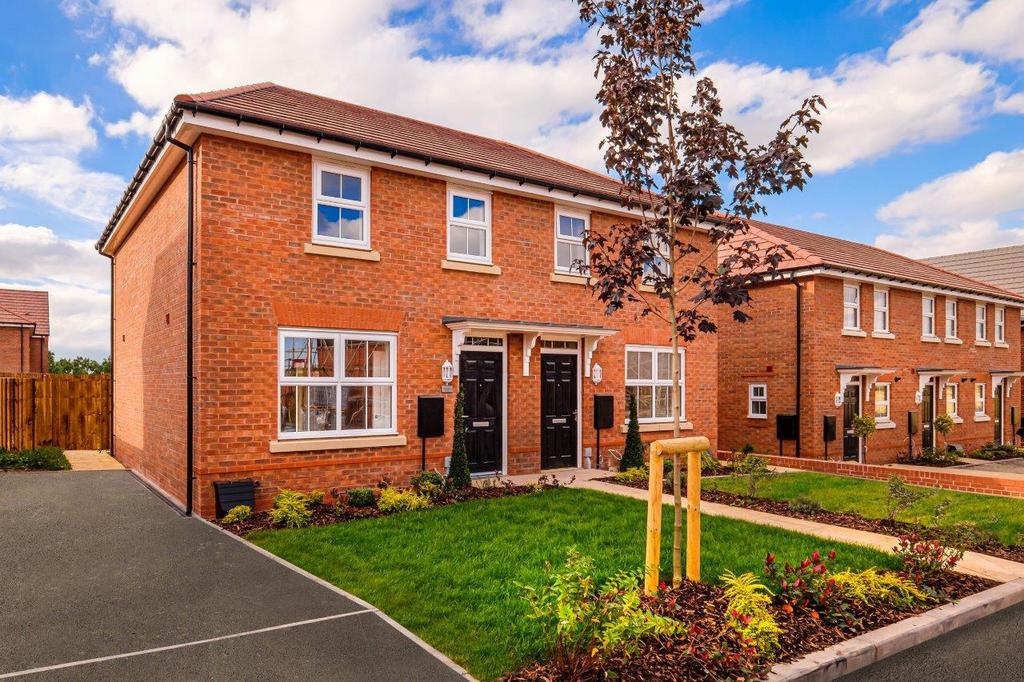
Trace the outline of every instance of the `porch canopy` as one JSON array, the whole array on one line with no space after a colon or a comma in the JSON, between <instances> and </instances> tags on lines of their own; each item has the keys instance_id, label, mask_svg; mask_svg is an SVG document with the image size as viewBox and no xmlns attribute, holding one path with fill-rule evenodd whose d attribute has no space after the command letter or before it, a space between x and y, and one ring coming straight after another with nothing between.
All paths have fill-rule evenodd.
<instances>
[{"instance_id":1,"label":"porch canopy","mask_svg":"<svg viewBox=\"0 0 1024 682\"><path fill-rule=\"evenodd\" d=\"M1009 398L1013 384L1017 382L1024 375L1024 371L1010 370L991 370L990 374L992 378L992 398L996 396L997 388L1001 385L1005 385L1004 393L1004 397Z\"/></svg>"},{"instance_id":2,"label":"porch canopy","mask_svg":"<svg viewBox=\"0 0 1024 682\"><path fill-rule=\"evenodd\" d=\"M945 386L952 377L967 374L966 370L947 368L921 367L914 370L917 374L919 379L918 390L915 396L915 402L919 404L921 402L924 389L932 379L937 379L937 388L935 398L937 400L944 395Z\"/></svg>"},{"instance_id":3,"label":"porch canopy","mask_svg":"<svg viewBox=\"0 0 1024 682\"><path fill-rule=\"evenodd\" d=\"M523 376L529 376L530 360L533 348L541 337L583 341L581 359L586 377L590 377L591 359L600 339L616 334L619 330L596 326L564 324L483 318L444 316L441 322L452 331L452 361L454 374L458 376L460 348L466 337L489 332L518 333L523 335Z\"/></svg>"},{"instance_id":4,"label":"porch canopy","mask_svg":"<svg viewBox=\"0 0 1024 682\"><path fill-rule=\"evenodd\" d=\"M839 378L839 385L838 398L843 396L848 385L861 376L865 377L863 397L869 395L870 389L880 376L896 373L897 369L885 367L857 365L837 365L836 368Z\"/></svg>"}]
</instances>

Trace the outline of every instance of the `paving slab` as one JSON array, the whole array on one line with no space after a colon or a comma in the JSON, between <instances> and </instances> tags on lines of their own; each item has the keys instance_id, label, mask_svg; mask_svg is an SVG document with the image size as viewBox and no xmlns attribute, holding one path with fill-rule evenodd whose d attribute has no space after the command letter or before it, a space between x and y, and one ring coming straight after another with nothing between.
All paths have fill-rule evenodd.
<instances>
[{"instance_id":1,"label":"paving slab","mask_svg":"<svg viewBox=\"0 0 1024 682\"><path fill-rule=\"evenodd\" d=\"M0 474L0 572L5 578L0 600L0 674L181 645L223 637L230 639L36 674L33 678L113 679L145 666L149 679L218 678L233 665L248 672L243 677L263 676L253 665L253 649L264 643L260 658L274 661L277 679L309 679L286 671L336 665L327 676L343 678L353 671L390 670L391 679L416 677L425 671L437 679L461 679L461 671L382 618L372 607L311 579L199 519L182 517L126 471L34 472ZM312 624L243 637L239 633L361 612L371 613ZM352 636L353 628L377 632L375 641Z\"/></svg>"}]
</instances>

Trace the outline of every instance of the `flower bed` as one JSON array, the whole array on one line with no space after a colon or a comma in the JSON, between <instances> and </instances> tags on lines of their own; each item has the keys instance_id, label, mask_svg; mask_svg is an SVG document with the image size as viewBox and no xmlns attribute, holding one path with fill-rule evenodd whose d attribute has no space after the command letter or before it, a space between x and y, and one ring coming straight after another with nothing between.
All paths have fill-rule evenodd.
<instances>
[{"instance_id":1,"label":"flower bed","mask_svg":"<svg viewBox=\"0 0 1024 682\"><path fill-rule=\"evenodd\" d=\"M969 453L968 457L990 461L997 461L1024 457L1024 448L1018 447L1008 444L996 445L992 443L987 443L982 447Z\"/></svg>"},{"instance_id":2,"label":"flower bed","mask_svg":"<svg viewBox=\"0 0 1024 682\"><path fill-rule=\"evenodd\" d=\"M45 446L19 451L7 451L0 448L0 470L46 470L50 471L69 470L71 466L62 449L50 446Z\"/></svg>"}]
</instances>

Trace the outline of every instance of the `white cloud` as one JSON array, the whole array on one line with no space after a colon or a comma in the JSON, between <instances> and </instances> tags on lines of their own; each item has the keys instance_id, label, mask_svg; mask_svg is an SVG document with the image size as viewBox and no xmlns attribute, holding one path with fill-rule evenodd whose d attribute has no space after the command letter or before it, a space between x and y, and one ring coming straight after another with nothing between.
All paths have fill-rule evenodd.
<instances>
[{"instance_id":1,"label":"white cloud","mask_svg":"<svg viewBox=\"0 0 1024 682\"><path fill-rule=\"evenodd\" d=\"M95 146L96 136L91 124L93 113L88 101L76 104L65 97L44 92L39 92L29 97L21 99L0 95L0 147L7 145L32 145L37 148L41 146L53 149L59 148L71 151L76 151Z\"/></svg>"},{"instance_id":2,"label":"white cloud","mask_svg":"<svg viewBox=\"0 0 1024 682\"><path fill-rule=\"evenodd\" d=\"M505 3L497 7L489 0L471 0L460 3L453 13L471 39L486 49L492 49L508 46L520 51L533 48L552 38L559 36L579 27L579 11L577 3L566 0L519 0Z\"/></svg>"},{"instance_id":3,"label":"white cloud","mask_svg":"<svg viewBox=\"0 0 1024 682\"><path fill-rule=\"evenodd\" d=\"M746 4L747 0L705 0L703 3L705 10L700 19L701 23L706 24L716 20L731 10L742 5Z\"/></svg>"},{"instance_id":4,"label":"white cloud","mask_svg":"<svg viewBox=\"0 0 1024 682\"><path fill-rule=\"evenodd\" d=\"M817 75L805 69L788 70L759 64L739 65L722 62L711 65L705 71L718 85L729 116L755 140L766 140L787 115L809 94L821 94L828 108L821 114L822 132L811 140L809 157L816 172L829 173L920 144L950 139L968 132L988 101L995 76L980 65L949 55L937 54L889 60L870 55L860 55L844 59L832 73Z\"/></svg>"},{"instance_id":5,"label":"white cloud","mask_svg":"<svg viewBox=\"0 0 1024 682\"><path fill-rule=\"evenodd\" d=\"M110 173L85 170L75 159L58 156L32 155L27 156L19 155L0 164L0 189L21 192L70 214L94 223L103 223L108 219L117 199L124 190L125 182L120 176Z\"/></svg>"},{"instance_id":6,"label":"white cloud","mask_svg":"<svg viewBox=\"0 0 1024 682\"><path fill-rule=\"evenodd\" d=\"M49 227L2 224L0 228L0 287L44 289L50 292L51 350L60 355L86 355L100 359L109 352L109 267L106 260L93 249L91 241L61 238Z\"/></svg>"},{"instance_id":7,"label":"white cloud","mask_svg":"<svg viewBox=\"0 0 1024 682\"><path fill-rule=\"evenodd\" d=\"M1007 152L994 152L970 168L937 178L901 195L878 210L877 217L895 227L895 232L880 235L875 241L878 246L917 257L995 247L1024 241L1024 166L1024 148Z\"/></svg>"},{"instance_id":8,"label":"white cloud","mask_svg":"<svg viewBox=\"0 0 1024 682\"><path fill-rule=\"evenodd\" d=\"M989 0L981 4L967 0L937 0L922 10L906 28L901 38L892 45L889 52L893 57L942 52L965 52L981 55L998 62L1010 62L1024 60L1024 41L1021 36L1024 29L1024 3L1019 0Z\"/></svg>"},{"instance_id":9,"label":"white cloud","mask_svg":"<svg viewBox=\"0 0 1024 682\"><path fill-rule=\"evenodd\" d=\"M995 103L995 111L1002 113L1013 114L1024 114L1024 93L1016 93L1000 97Z\"/></svg>"},{"instance_id":10,"label":"white cloud","mask_svg":"<svg viewBox=\"0 0 1024 682\"><path fill-rule=\"evenodd\" d=\"M148 115L138 111L131 114L129 118L104 124L104 133L109 137L124 137L132 134L146 138L154 136L159 128L164 113L160 111L152 115Z\"/></svg>"}]
</instances>

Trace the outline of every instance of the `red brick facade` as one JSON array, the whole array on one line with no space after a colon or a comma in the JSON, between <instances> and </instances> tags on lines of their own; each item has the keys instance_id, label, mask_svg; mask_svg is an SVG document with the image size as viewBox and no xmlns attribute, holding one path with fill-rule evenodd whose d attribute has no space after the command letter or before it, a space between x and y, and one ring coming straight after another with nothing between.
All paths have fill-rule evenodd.
<instances>
[{"instance_id":1,"label":"red brick facade","mask_svg":"<svg viewBox=\"0 0 1024 682\"><path fill-rule=\"evenodd\" d=\"M874 283L860 281L860 336L843 332L843 282L839 277L817 276L797 278L802 287L801 304L802 326L800 433L801 457L820 458L824 455L823 416L837 416L838 440L829 444L829 458L839 459L843 454L843 407L835 407L835 396L840 388L839 366L895 369L876 378L890 387L890 427L881 428L867 439L865 461L872 463L891 462L908 447L907 414L921 409L915 400L920 384L919 368L944 368L964 371L947 379L959 386L958 422L947 441L972 449L994 439L992 372L1021 369L1020 308L1006 304L1005 345L993 344L996 303L988 302L988 344L975 342L975 300L966 295L957 297L959 343L945 340L945 295L935 293L935 327L937 339L922 340L922 291L903 284L881 285L889 290L889 328L892 338L874 332L873 297ZM790 281L763 285L753 292L752 321L745 324L723 321L719 344L719 443L724 449L737 450L749 443L757 452L778 454L775 415L796 413L796 286ZM748 417L748 390L751 383L764 383L767 388L767 419ZM1020 383L1014 384L1004 410L1003 439L1008 442L1011 437L1009 404L1019 405ZM985 417L975 416L974 391L977 383L986 384ZM874 396L862 388L862 413L874 415ZM785 455L794 455L795 442L784 442ZM945 400L936 400L936 415L945 413ZM921 448L921 432L915 436L915 448Z\"/></svg>"},{"instance_id":2,"label":"red brick facade","mask_svg":"<svg viewBox=\"0 0 1024 682\"><path fill-rule=\"evenodd\" d=\"M9 326L0 326L0 373L44 373L48 371L48 341L46 337L34 336L31 327Z\"/></svg>"},{"instance_id":3,"label":"red brick facade","mask_svg":"<svg viewBox=\"0 0 1024 682\"><path fill-rule=\"evenodd\" d=\"M416 437L416 396L441 392L441 364L452 359L452 332L440 320L452 316L605 327L619 332L601 339L591 360L603 368L603 381L597 385L579 369L581 452L596 445L591 419L594 393L614 394L617 424L624 423L625 344L668 344L662 323L627 309L609 317L585 285L554 281L554 205L551 201L494 190L492 196L493 261L500 275L442 269L446 253L446 181L375 165L370 176L371 249L380 254L379 262L306 253L311 240L313 155L305 152L205 134L196 142L197 194L195 504L200 514L213 515L213 481L252 477L260 481L258 504L265 506L280 488L310 489L372 485L385 478L401 484L420 468L420 442ZM117 251L115 270L115 456L179 500L183 497L184 407L183 332L185 188L180 170ZM397 331L397 434L406 437L406 445L285 452L271 450L278 437L278 330L283 327ZM540 471L540 343L532 350L529 376L523 376L523 333L509 332L505 341L507 388L507 474ZM694 431L715 440L717 431L717 338L711 335L686 347L686 416ZM441 468L449 450L454 396L446 394L446 436L428 442L428 467ZM602 433L602 448L621 446L623 434L618 428ZM592 228L599 230L622 218L591 211Z\"/></svg>"}]
</instances>

